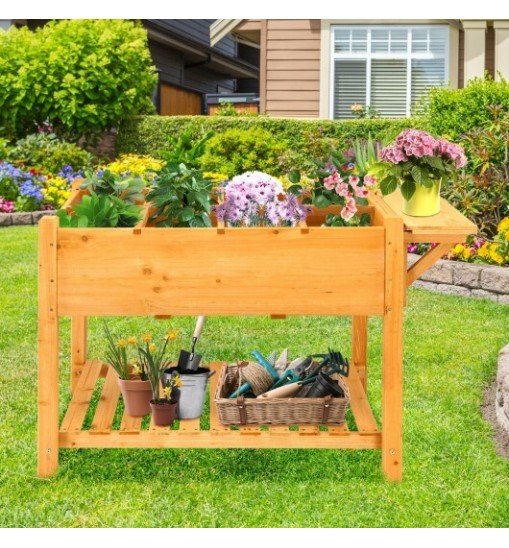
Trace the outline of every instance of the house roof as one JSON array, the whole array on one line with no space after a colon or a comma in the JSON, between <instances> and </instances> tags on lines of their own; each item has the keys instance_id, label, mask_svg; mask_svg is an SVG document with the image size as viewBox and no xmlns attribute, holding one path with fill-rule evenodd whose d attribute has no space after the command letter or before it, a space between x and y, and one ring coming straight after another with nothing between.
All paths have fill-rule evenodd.
<instances>
[{"instance_id":1,"label":"house roof","mask_svg":"<svg viewBox=\"0 0 509 548\"><path fill-rule=\"evenodd\" d=\"M183 53L189 66L207 65L207 67L221 74L236 78L258 78L259 74L259 69L253 65L236 57L231 57L220 52L215 48L188 38L181 34L162 27L156 20L145 20L145 24L149 38L156 42L163 44Z\"/></svg>"},{"instance_id":2,"label":"house roof","mask_svg":"<svg viewBox=\"0 0 509 548\"><path fill-rule=\"evenodd\" d=\"M210 39L211 47L230 34L237 42L246 44L253 47L259 47L261 20L249 19L218 19L210 26Z\"/></svg>"}]
</instances>

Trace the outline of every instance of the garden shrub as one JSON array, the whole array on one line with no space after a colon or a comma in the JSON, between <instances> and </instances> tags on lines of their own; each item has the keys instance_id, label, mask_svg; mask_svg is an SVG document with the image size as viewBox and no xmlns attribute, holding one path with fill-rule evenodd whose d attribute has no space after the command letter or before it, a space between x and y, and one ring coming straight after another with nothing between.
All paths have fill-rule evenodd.
<instances>
[{"instance_id":1,"label":"garden shrub","mask_svg":"<svg viewBox=\"0 0 509 548\"><path fill-rule=\"evenodd\" d=\"M469 169L458 178L444 184L443 195L478 226L480 232L489 237L495 236L500 221L509 214L509 114L504 112L502 108L497 107L489 110L491 118L486 124L484 128L475 128L465 134L461 142L469 158Z\"/></svg>"},{"instance_id":2,"label":"garden shrub","mask_svg":"<svg viewBox=\"0 0 509 548\"><path fill-rule=\"evenodd\" d=\"M120 125L117 140L117 151L121 153L154 154L159 150L167 148L168 138L187 133L194 139L198 139L210 131L219 134L232 129L250 130L260 129L270 133L275 146L282 144L286 147L285 160L293 168L307 171L313 167L313 158L323 158L330 149L343 148L357 139L366 139L371 136L376 141L389 142L404 129L411 127L425 129L424 121L415 119L369 119L345 121L319 120L279 119L262 116L251 117L247 116L181 116L173 117L151 116L136 116L125 119Z\"/></svg>"},{"instance_id":3,"label":"garden shrub","mask_svg":"<svg viewBox=\"0 0 509 548\"><path fill-rule=\"evenodd\" d=\"M261 171L277 176L285 167L285 155L287 148L285 141L278 141L269 131L259 128L249 130L233 128L217 134L208 141L205 147L205 152L201 159L202 168L208 171L222 173L231 177L249 171Z\"/></svg>"},{"instance_id":4,"label":"garden shrub","mask_svg":"<svg viewBox=\"0 0 509 548\"><path fill-rule=\"evenodd\" d=\"M150 97L157 81L147 43L147 35L141 24L123 20L105 20L65 20L53 21L34 31L24 28L19 29L12 27L7 31L0 31L0 125L9 137L19 137L31 132L45 121L49 121L59 134L76 139L84 135L98 134L118 124L124 117L134 114L154 112Z\"/></svg>"},{"instance_id":5,"label":"garden shrub","mask_svg":"<svg viewBox=\"0 0 509 548\"><path fill-rule=\"evenodd\" d=\"M455 140L473 128L486 126L491 123L492 117L490 107L501 105L507 112L509 108L509 83L505 80L495 81L488 75L485 79L479 78L471 80L468 86L462 89L438 88L432 88L428 94L424 117L429 130L433 135L442 136Z\"/></svg>"},{"instance_id":6,"label":"garden shrub","mask_svg":"<svg viewBox=\"0 0 509 548\"><path fill-rule=\"evenodd\" d=\"M75 171L82 170L88 168L92 165L92 155L88 152L77 145L73 143L66 142L60 139L53 133L43 130L17 141L15 145L8 153L8 160L32 168L36 168L45 172L56 174L60 172L65 166L69 166Z\"/></svg>"}]
</instances>

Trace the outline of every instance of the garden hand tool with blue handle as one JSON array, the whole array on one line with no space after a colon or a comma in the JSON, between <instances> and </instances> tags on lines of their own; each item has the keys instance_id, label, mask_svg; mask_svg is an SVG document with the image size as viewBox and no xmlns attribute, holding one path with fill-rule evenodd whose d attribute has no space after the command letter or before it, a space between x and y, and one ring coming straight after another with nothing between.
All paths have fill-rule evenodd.
<instances>
[{"instance_id":1,"label":"garden hand tool with blue handle","mask_svg":"<svg viewBox=\"0 0 509 548\"><path fill-rule=\"evenodd\" d=\"M270 363L258 350L252 351L252 355L255 359L271 376L273 380L278 380L279 376ZM244 383L239 389L232 393L229 397L230 399L235 398L239 396L248 392L251 388L250 383Z\"/></svg>"},{"instance_id":2,"label":"garden hand tool with blue handle","mask_svg":"<svg viewBox=\"0 0 509 548\"><path fill-rule=\"evenodd\" d=\"M303 376L306 371L312 363L312 358L313 357L309 356L305 358L299 358L293 361L283 373L283 374L275 383L271 388L271 390L275 389L285 384L293 383L299 381Z\"/></svg>"}]
</instances>

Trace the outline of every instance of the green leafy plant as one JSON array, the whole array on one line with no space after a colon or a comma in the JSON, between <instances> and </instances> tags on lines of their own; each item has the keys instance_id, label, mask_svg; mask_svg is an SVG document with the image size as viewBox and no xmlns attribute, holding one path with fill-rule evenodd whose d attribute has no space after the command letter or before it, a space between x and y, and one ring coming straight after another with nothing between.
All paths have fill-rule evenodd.
<instances>
[{"instance_id":1,"label":"green leafy plant","mask_svg":"<svg viewBox=\"0 0 509 548\"><path fill-rule=\"evenodd\" d=\"M51 123L58 134L75 140L82 136L97 135L117 124L128 115L152 113L154 109L150 98L157 81L147 41L147 34L139 22L107 19L72 19L52 21L34 31L24 27L19 29L12 27L6 32L0 32L0 125L4 127L8 136L15 137L29 133L46 121Z\"/></svg>"},{"instance_id":2,"label":"green leafy plant","mask_svg":"<svg viewBox=\"0 0 509 548\"><path fill-rule=\"evenodd\" d=\"M500 108L494 107L489 109L491 114L491 121L482 128L475 128L466 133L463 139L465 149L470 159L471 169L444 187L444 196L477 225L481 233L491 239L497 232L497 226L503 218L509 215L509 115Z\"/></svg>"},{"instance_id":3,"label":"green leafy plant","mask_svg":"<svg viewBox=\"0 0 509 548\"><path fill-rule=\"evenodd\" d=\"M152 116L133 116L122 121L117 134L117 149L119 153L152 154L156 151L168 148L168 138L189 132L193 140L199 140L205 133L212 131L216 136L232 129L253 130L263 130L271 133L271 142L280 145L283 150L282 162L277 165L276 173L270 174L279 176L292 169L298 169L307 173L314 169L313 158L325 158L331 148L344 147L357 139L364 140L369 138L382 143L390 142L403 130L410 127L426 129L424 119L367 119L343 121L331 120L314 120L273 118L266 116L251 117L245 116L174 116L170 117ZM230 177L251 169L267 170L262 166L249 168L236 166L228 175ZM224 173L218 166L209 171ZM204 165L200 165L204 171L210 170ZM217 160L215 164L223 164Z\"/></svg>"},{"instance_id":4,"label":"green leafy plant","mask_svg":"<svg viewBox=\"0 0 509 548\"><path fill-rule=\"evenodd\" d=\"M226 174L230 177L249 171L259 171L274 175L280 174L285 165L287 147L285 143L274 138L271 133L262 129L245 130L241 129L231 129L222 133L218 133L207 142L205 153L201 158L202 168L207 171L219 172Z\"/></svg>"},{"instance_id":5,"label":"green leafy plant","mask_svg":"<svg viewBox=\"0 0 509 548\"><path fill-rule=\"evenodd\" d=\"M212 131L207 132L199 138L195 139L189 130L177 137L170 136L167 143L168 149L158 151L158 155L168 164L184 164L189 168L199 168L201 164L201 158L205 151L207 143L214 135Z\"/></svg>"},{"instance_id":6,"label":"green leafy plant","mask_svg":"<svg viewBox=\"0 0 509 548\"><path fill-rule=\"evenodd\" d=\"M53 133L42 127L40 132L28 135L22 139L18 140L15 145L9 150L8 155L9 160L28 167L41 169L46 172L56 175L66 166L70 166L74 172L75 171L86 169L90 167L93 159L91 154L77 145L61 140Z\"/></svg>"},{"instance_id":7,"label":"green leafy plant","mask_svg":"<svg viewBox=\"0 0 509 548\"><path fill-rule=\"evenodd\" d=\"M213 183L203 177L202 172L196 169L190 169L184 164L169 164L160 174L146 198L147 202L151 202L155 209L155 213L151 218L159 227L206 227L211 226L210 214L211 206L214 201L211 195Z\"/></svg>"},{"instance_id":8,"label":"green leafy plant","mask_svg":"<svg viewBox=\"0 0 509 548\"><path fill-rule=\"evenodd\" d=\"M495 82L487 73L486 78L476 78L470 81L465 88L453 89L447 87L433 88L428 92L423 120L428 127L430 132L436 135L441 135L454 140L474 128L484 127L491 124L492 117L489 111L489 106L500 105L507 112L509 108L509 83L503 78Z\"/></svg>"},{"instance_id":9,"label":"green leafy plant","mask_svg":"<svg viewBox=\"0 0 509 548\"><path fill-rule=\"evenodd\" d=\"M371 226L371 216L367 213L363 213L360 215L355 215L349 220L345 220L340 216L342 215L328 214L325 219L324 226L331 227L344 227L351 226L355 227L366 226Z\"/></svg>"},{"instance_id":10,"label":"green leafy plant","mask_svg":"<svg viewBox=\"0 0 509 548\"><path fill-rule=\"evenodd\" d=\"M99 196L93 192L88 195L83 196L80 204L72 206L72 213L68 214L65 210L58 210L57 215L60 222L60 226L64 228L109 227L134 227L141 219L142 206L127 203L121 199L115 196L103 195Z\"/></svg>"},{"instance_id":11,"label":"green leafy plant","mask_svg":"<svg viewBox=\"0 0 509 548\"><path fill-rule=\"evenodd\" d=\"M117 373L120 379L125 380L129 380L131 377L131 373L130 368L132 364L128 357L128 342L123 338L121 338L116 341L110 331L106 322L103 322L104 329L108 344L108 348L106 352L106 361ZM142 380L146 380L146 375L141 375Z\"/></svg>"},{"instance_id":12,"label":"green leafy plant","mask_svg":"<svg viewBox=\"0 0 509 548\"><path fill-rule=\"evenodd\" d=\"M352 146L353 156L353 161L355 164L357 173L361 176L368 174L371 167L377 163L379 158L379 144L374 142L369 136L366 140L355 139Z\"/></svg>"},{"instance_id":13,"label":"green leafy plant","mask_svg":"<svg viewBox=\"0 0 509 548\"><path fill-rule=\"evenodd\" d=\"M141 178L128 175L119 175L106 169L95 173L88 173L86 179L80 186L81 189L90 191L99 196L114 196L129 204L133 204L143 200L144 196L142 191L145 187L145 183Z\"/></svg>"},{"instance_id":14,"label":"green leafy plant","mask_svg":"<svg viewBox=\"0 0 509 548\"><path fill-rule=\"evenodd\" d=\"M172 389L177 386L181 386L180 377L176 380L173 376L170 385L163 388L169 388L164 394L164 398L160 398L160 387L161 377L164 369L170 366L172 360L167 356L168 345L176 339L176 332L170 331L164 338L164 343L158 345L154 342L150 334L143 335L144 346L138 346L138 362L142 369L146 370L152 391L153 401L158 402L162 400L171 400Z\"/></svg>"}]
</instances>

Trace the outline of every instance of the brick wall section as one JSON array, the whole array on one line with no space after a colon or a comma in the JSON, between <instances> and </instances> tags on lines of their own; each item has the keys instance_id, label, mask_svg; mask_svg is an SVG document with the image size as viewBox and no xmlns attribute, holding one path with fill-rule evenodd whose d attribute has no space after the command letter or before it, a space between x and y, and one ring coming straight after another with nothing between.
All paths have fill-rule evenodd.
<instances>
[{"instance_id":1,"label":"brick wall section","mask_svg":"<svg viewBox=\"0 0 509 548\"><path fill-rule=\"evenodd\" d=\"M26 212L7 214L0 214L0 227L16 226L25 225L37 225L42 217L48 215L54 215L56 211L38 211L34 212Z\"/></svg>"}]
</instances>

